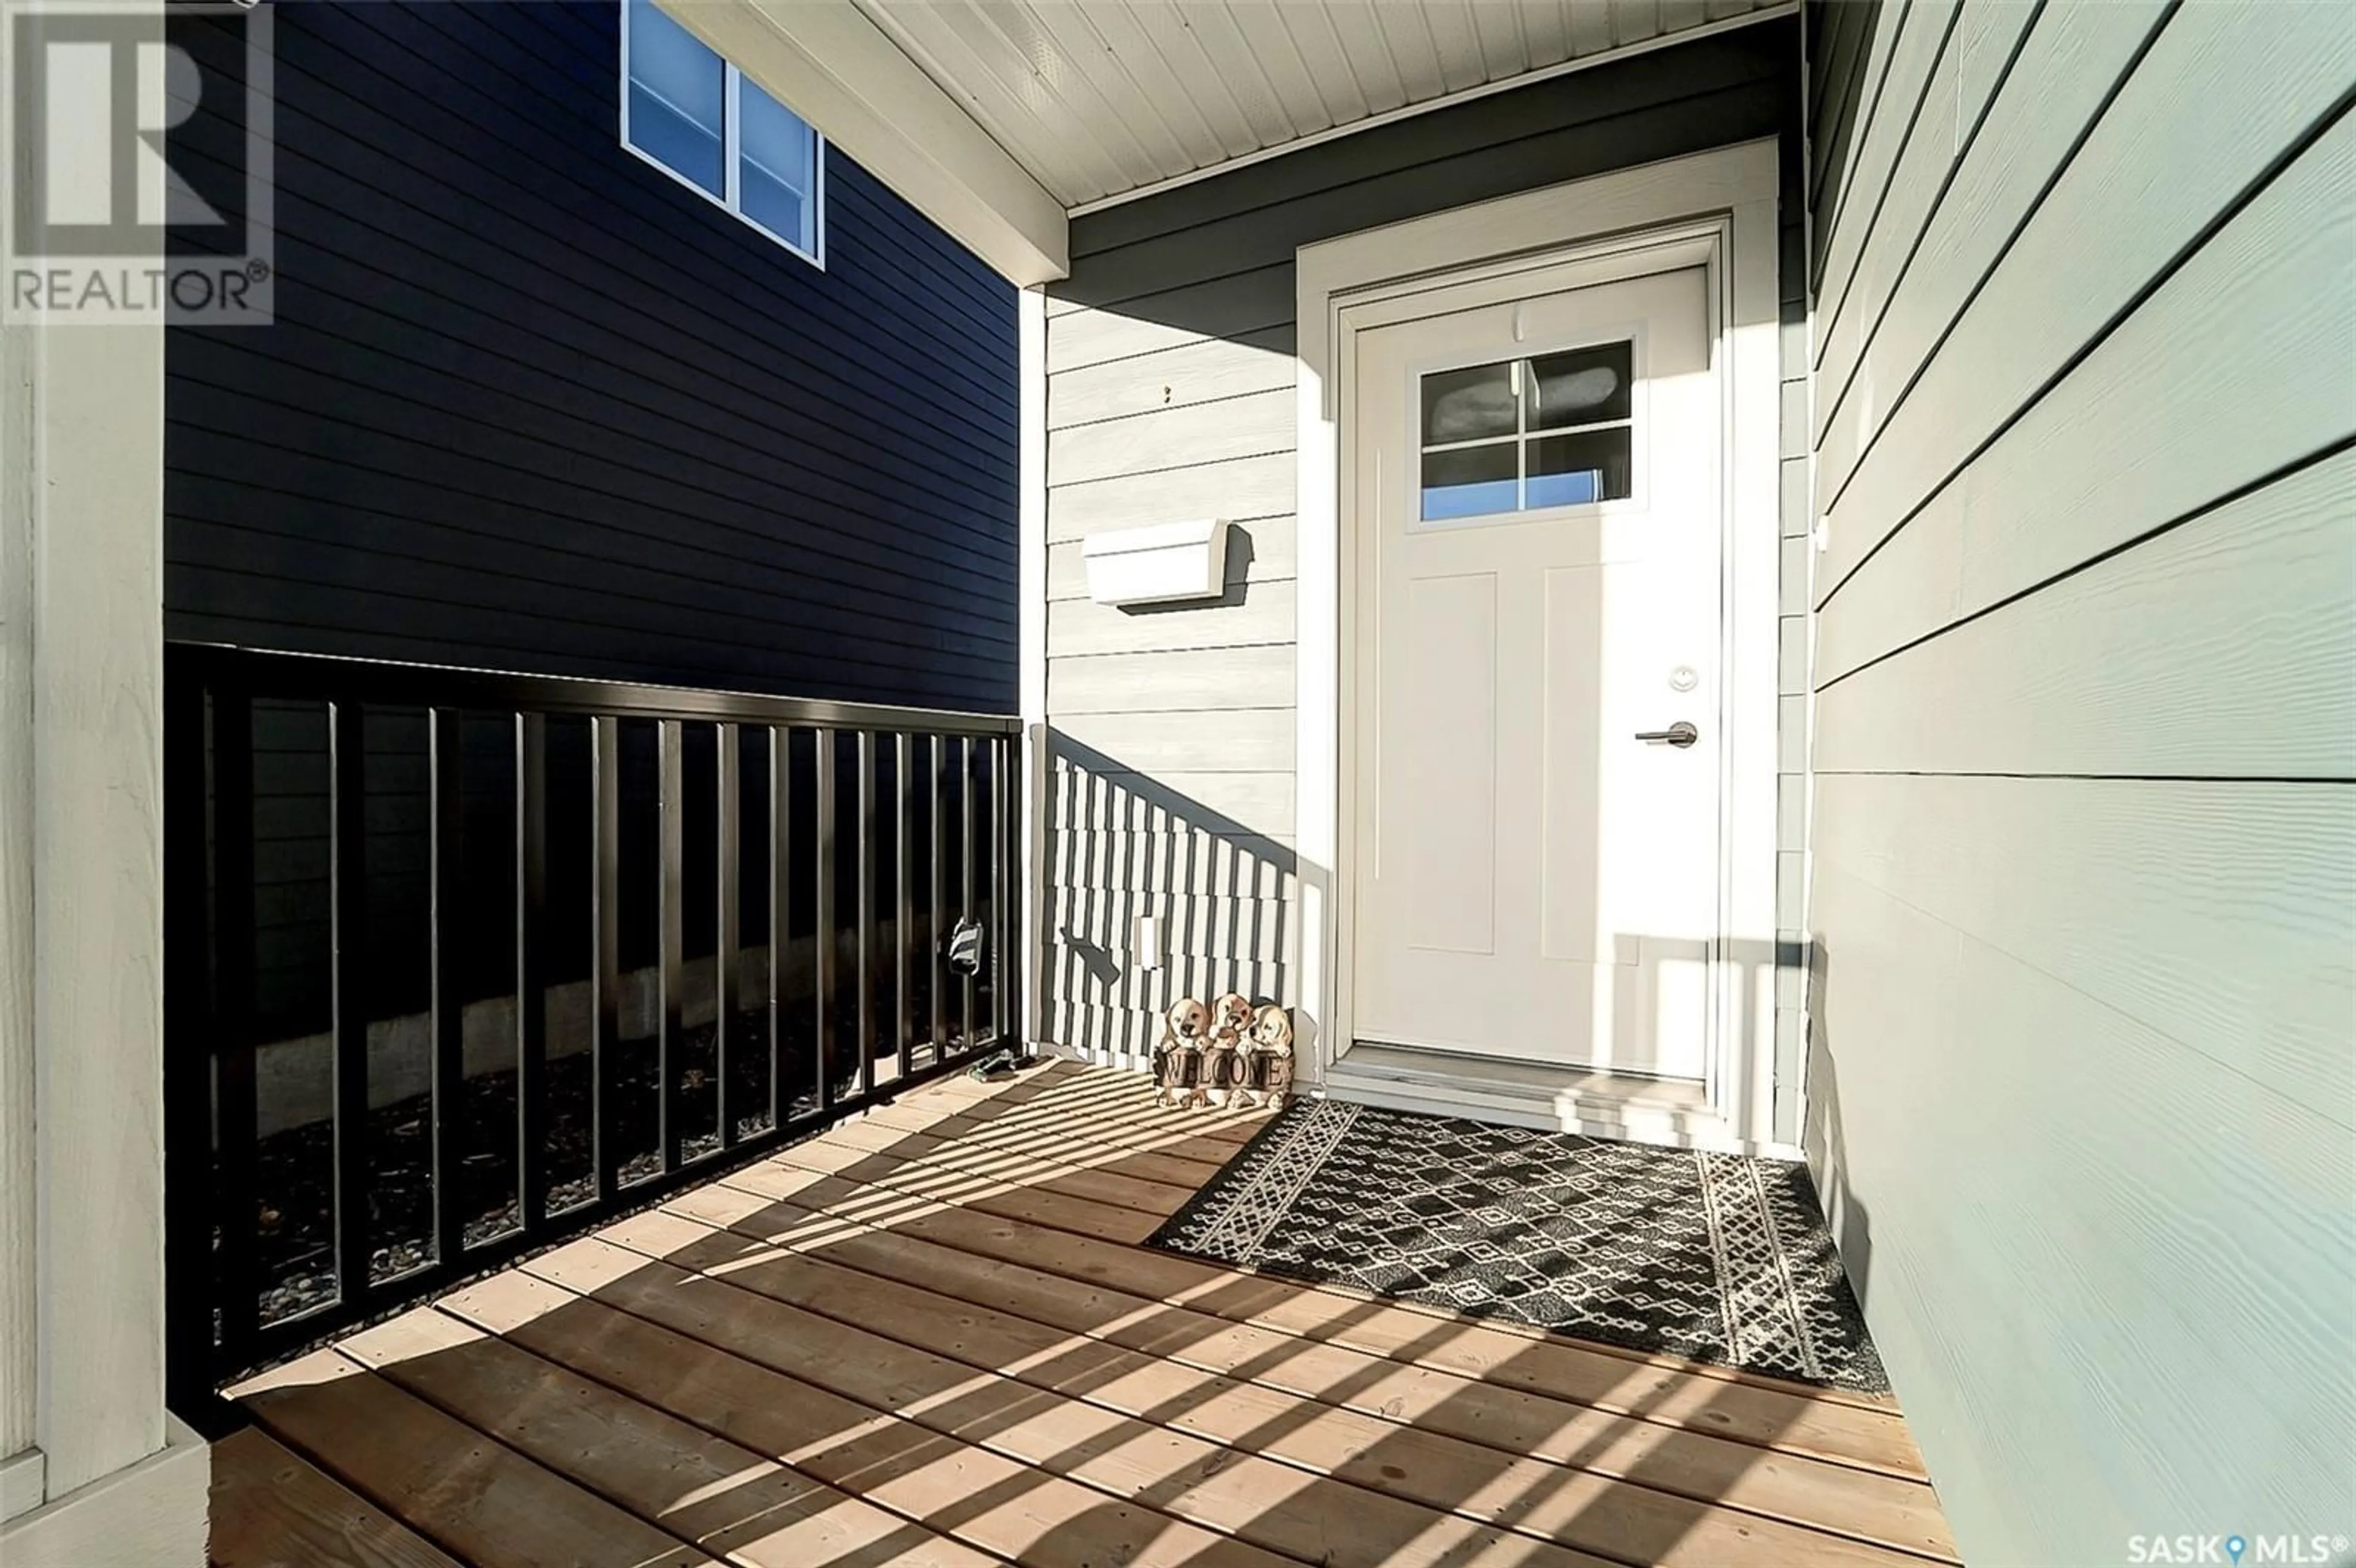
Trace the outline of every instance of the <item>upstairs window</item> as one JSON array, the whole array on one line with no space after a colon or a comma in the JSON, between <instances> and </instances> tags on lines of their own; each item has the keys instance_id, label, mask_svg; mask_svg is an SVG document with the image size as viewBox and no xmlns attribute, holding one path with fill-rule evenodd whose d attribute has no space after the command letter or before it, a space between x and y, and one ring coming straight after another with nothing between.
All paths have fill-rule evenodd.
<instances>
[{"instance_id":1,"label":"upstairs window","mask_svg":"<svg viewBox=\"0 0 2356 1568\"><path fill-rule=\"evenodd\" d=\"M622 144L632 151L814 263L823 266L823 140L810 126L649 0L622 0Z\"/></svg>"}]
</instances>

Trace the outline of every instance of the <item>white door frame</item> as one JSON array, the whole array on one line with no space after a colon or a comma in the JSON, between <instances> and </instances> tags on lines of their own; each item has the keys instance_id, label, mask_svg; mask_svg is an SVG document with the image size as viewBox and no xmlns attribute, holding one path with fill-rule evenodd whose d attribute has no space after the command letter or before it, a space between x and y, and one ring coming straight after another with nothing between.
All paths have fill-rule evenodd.
<instances>
[{"instance_id":1,"label":"white door frame","mask_svg":"<svg viewBox=\"0 0 2356 1568\"><path fill-rule=\"evenodd\" d=\"M1399 297L1474 278L1592 260L1602 276L1656 270L1665 246L1708 260L1726 388L1724 521L1726 775L1722 798L1721 927L1714 945L1712 992L1719 1040L1708 1088L1718 1142L1754 1148L1772 1147L1779 393L1775 142L1769 138L1580 180L1304 247L1297 252L1299 617L1297 671L1298 1030L1304 1069L1318 1081L1352 1039L1349 1015L1354 694L1350 688L1354 586L1341 529L1345 497L1340 422L1355 364L1352 336Z\"/></svg>"}]
</instances>

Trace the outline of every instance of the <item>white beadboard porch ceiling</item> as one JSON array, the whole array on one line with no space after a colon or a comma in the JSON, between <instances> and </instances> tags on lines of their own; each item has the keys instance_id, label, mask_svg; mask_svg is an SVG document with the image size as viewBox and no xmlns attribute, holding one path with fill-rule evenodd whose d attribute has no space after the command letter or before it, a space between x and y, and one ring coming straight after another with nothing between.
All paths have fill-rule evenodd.
<instances>
[{"instance_id":1,"label":"white beadboard porch ceiling","mask_svg":"<svg viewBox=\"0 0 2356 1568\"><path fill-rule=\"evenodd\" d=\"M1075 210L1398 112L1683 34L1790 8L1790 0L855 0L860 9L1054 197Z\"/></svg>"}]
</instances>

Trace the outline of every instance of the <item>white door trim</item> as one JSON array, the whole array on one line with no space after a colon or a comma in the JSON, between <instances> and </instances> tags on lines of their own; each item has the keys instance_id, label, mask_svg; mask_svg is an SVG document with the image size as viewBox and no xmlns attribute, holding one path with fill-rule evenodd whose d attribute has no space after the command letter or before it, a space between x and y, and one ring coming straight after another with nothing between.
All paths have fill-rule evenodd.
<instances>
[{"instance_id":1,"label":"white door trim","mask_svg":"<svg viewBox=\"0 0 2356 1568\"><path fill-rule=\"evenodd\" d=\"M1387 301L1473 277L1592 258L1607 273L1614 255L1648 271L1663 244L1703 242L1723 250L1720 347L1726 354L1727 710L1726 870L1715 987L1727 1048L1708 1086L1716 1134L1702 1140L1765 1150L1772 1146L1775 815L1779 395L1775 143L1770 138L1601 176L1302 247L1297 253L1298 549L1297 785L1299 1036L1304 1068L1319 1081L1349 1040L1350 734L1351 554L1343 548L1340 405L1351 367L1350 335Z\"/></svg>"}]
</instances>

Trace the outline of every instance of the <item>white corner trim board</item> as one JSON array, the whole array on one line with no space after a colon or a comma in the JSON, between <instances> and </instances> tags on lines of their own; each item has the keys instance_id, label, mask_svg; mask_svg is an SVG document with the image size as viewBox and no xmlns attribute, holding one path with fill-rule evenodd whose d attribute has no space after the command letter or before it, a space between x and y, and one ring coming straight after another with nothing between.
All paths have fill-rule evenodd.
<instances>
[{"instance_id":1,"label":"white corner trim board","mask_svg":"<svg viewBox=\"0 0 2356 1568\"><path fill-rule=\"evenodd\" d=\"M874 176L1017 285L1029 286L1068 275L1067 220L1063 207L856 5L842 0L660 0L665 9Z\"/></svg>"},{"instance_id":2,"label":"white corner trim board","mask_svg":"<svg viewBox=\"0 0 2356 1568\"><path fill-rule=\"evenodd\" d=\"M209 1445L201 1436L176 1418L167 1416L163 1447L83 1487L0 1524L0 1563L10 1568L199 1568L207 1561L209 1494L211 1474ZM6 1468L0 1468L0 1481L14 1482ZM5 1462L12 1468L24 1456Z\"/></svg>"},{"instance_id":3,"label":"white corner trim board","mask_svg":"<svg viewBox=\"0 0 2356 1568\"><path fill-rule=\"evenodd\" d=\"M8 925L7 980L0 983L0 1065L10 1181L0 1264L9 1274L0 1305L0 1392L6 1400L9 1448L38 1445L47 1496L70 1495L152 1454L165 1442L162 1117L162 478L164 332L156 325L0 327L0 922Z\"/></svg>"},{"instance_id":4,"label":"white corner trim board","mask_svg":"<svg viewBox=\"0 0 2356 1568\"><path fill-rule=\"evenodd\" d=\"M0 324L0 1444L8 1508L38 1503L0 1527L0 1560L8 1565L202 1563L208 1470L203 1442L166 1414L162 1131L162 551L165 330L154 322L103 327ZM143 123L162 123L161 76L134 94ZM0 40L0 73L10 67L15 31Z\"/></svg>"},{"instance_id":5,"label":"white corner trim board","mask_svg":"<svg viewBox=\"0 0 2356 1568\"><path fill-rule=\"evenodd\" d=\"M1047 465L1048 386L1045 295L1032 286L1018 293L1018 711L1023 726L1019 749L1025 791L1020 814L1020 850L1027 888L1044 888L1049 834L1044 824L1051 762L1046 727L1048 613ZM1020 966L1018 1031L1026 1044L1043 1037L1044 913L1034 899L1024 905L1015 959Z\"/></svg>"},{"instance_id":6,"label":"white corner trim board","mask_svg":"<svg viewBox=\"0 0 2356 1568\"><path fill-rule=\"evenodd\" d=\"M0 1526L40 1506L46 1495L46 1458L37 1447L28 1447L0 1460Z\"/></svg>"},{"instance_id":7,"label":"white corner trim board","mask_svg":"<svg viewBox=\"0 0 2356 1568\"><path fill-rule=\"evenodd\" d=\"M1351 1043L1351 790L1347 648L1354 632L1342 527L1340 389L1353 357L1348 336L1401 300L1437 287L1569 262L1592 263L1599 280L1667 244L1718 247L1726 353L1726 687L1730 736L1724 832L1727 850L1715 965L1726 1040L1737 1043L1712 1079L1712 1104L1732 1145L1773 1149L1773 1033L1740 1014L1746 986L1772 986L1774 938L1779 390L1776 144L1763 139L1572 182L1307 246L1297 251L1297 473L1296 837L1300 880L1297 1041L1304 1072L1318 1078Z\"/></svg>"}]
</instances>

